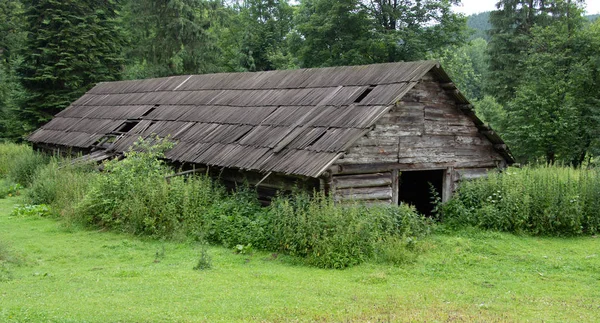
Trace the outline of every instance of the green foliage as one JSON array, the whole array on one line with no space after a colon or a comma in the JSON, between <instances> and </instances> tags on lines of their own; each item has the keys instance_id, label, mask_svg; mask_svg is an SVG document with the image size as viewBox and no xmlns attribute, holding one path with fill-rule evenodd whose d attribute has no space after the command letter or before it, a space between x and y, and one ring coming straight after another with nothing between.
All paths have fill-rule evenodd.
<instances>
[{"instance_id":1,"label":"green foliage","mask_svg":"<svg viewBox=\"0 0 600 323\"><path fill-rule=\"evenodd\" d=\"M25 197L30 204L44 204L49 205L66 220L69 221L74 217L75 207L83 198L89 189L97 174L92 166L88 164L79 164L73 165L69 159L52 158L50 163L38 169L33 177L33 181L30 187L26 192Z\"/></svg>"},{"instance_id":2,"label":"green foliage","mask_svg":"<svg viewBox=\"0 0 600 323\"><path fill-rule=\"evenodd\" d=\"M259 245L264 238L265 234L269 234L269 230L263 226L262 209L256 197L256 193L247 188L241 188L241 189L226 196L222 195L222 199L214 201L205 221L206 237L208 241L224 245L226 247L233 247L237 245Z\"/></svg>"},{"instance_id":3,"label":"green foliage","mask_svg":"<svg viewBox=\"0 0 600 323\"><path fill-rule=\"evenodd\" d=\"M20 84L17 72L17 67L22 63L22 58L19 54L24 45L26 37L26 32L24 26L24 20L23 9L20 1L0 1L0 138L15 140L19 138L25 131L23 124L17 117L19 107L26 95Z\"/></svg>"},{"instance_id":4,"label":"green foliage","mask_svg":"<svg viewBox=\"0 0 600 323\"><path fill-rule=\"evenodd\" d=\"M319 194L312 197L306 193L298 193L290 198L277 198L268 208L262 208L258 202L255 192L247 188L242 188L230 194L226 194L224 189L205 176L172 177L167 181L164 176L172 173L160 159L162 152L170 146L168 140L155 139L151 142L139 141L134 148L126 153L125 159L104 162L105 172L94 177L83 199L78 204L74 214L78 221L97 226L161 238L193 237L202 243L209 242L223 245L243 253L251 252L252 248L283 252L290 255L305 258L307 264L327 268L344 268L361 263L382 251L380 259L394 258L386 255L392 250L384 245L388 240L397 247L398 241L425 235L428 231L428 222L408 206L392 207L368 207L357 205L338 206L331 199ZM49 166L38 174L39 180L49 184L35 184L30 195L41 200L52 195L61 184L52 184L59 178L56 168ZM200 262L207 260L202 256Z\"/></svg>"},{"instance_id":5,"label":"green foliage","mask_svg":"<svg viewBox=\"0 0 600 323\"><path fill-rule=\"evenodd\" d=\"M490 13L488 10L487 12L483 12L475 14L469 15L467 18L467 26L471 29L472 33L470 40L475 40L473 39L481 38L489 42L490 40L489 31L492 27L489 21Z\"/></svg>"},{"instance_id":6,"label":"green foliage","mask_svg":"<svg viewBox=\"0 0 600 323\"><path fill-rule=\"evenodd\" d=\"M486 51L487 43L484 39L478 38L466 44L457 45L445 47L428 54L428 58L434 59L438 60L460 90L470 100L477 100L483 98L483 81L488 72L487 67L487 55Z\"/></svg>"},{"instance_id":7,"label":"green foliage","mask_svg":"<svg viewBox=\"0 0 600 323\"><path fill-rule=\"evenodd\" d=\"M49 0L34 1L30 0L23 0L28 36L24 51L24 62L20 68L21 82L30 95L26 102L21 107L19 118L35 128L47 121L54 115L65 108L98 82L115 80L119 79L123 60L121 54L123 39L119 25L119 3L114 0L103 1L101 6L96 0L67 0L63 1Z\"/></svg>"},{"instance_id":8,"label":"green foliage","mask_svg":"<svg viewBox=\"0 0 600 323\"><path fill-rule=\"evenodd\" d=\"M19 184L13 184L9 185L9 184L2 181L0 183L0 198L16 196L20 195L21 191L23 188L23 186Z\"/></svg>"},{"instance_id":9,"label":"green foliage","mask_svg":"<svg viewBox=\"0 0 600 323\"><path fill-rule=\"evenodd\" d=\"M179 206L175 199L181 195L177 192L171 193L164 177L171 172L160 158L166 150L172 147L172 143L167 139L156 138L152 140L145 140L141 139L125 153L125 159L121 161L116 159L103 163L105 172L96 177L85 197L78 206L76 213L87 222L110 228L120 228L138 234L147 234L152 235L161 234L166 235L173 232L178 219L176 211Z\"/></svg>"},{"instance_id":10,"label":"green foliage","mask_svg":"<svg viewBox=\"0 0 600 323\"><path fill-rule=\"evenodd\" d=\"M489 43L488 50L490 56L489 67L490 73L487 78L488 94L494 95L501 104L505 104L514 97L517 86L523 83L523 72L522 63L527 57L526 52L530 48L531 32L533 27L543 27L548 26L560 19L582 19L580 5L583 1L574 1L552 0L548 1L538 0L502 0L497 3L497 10L491 12L489 20L492 26L490 33L491 38Z\"/></svg>"},{"instance_id":11,"label":"green foliage","mask_svg":"<svg viewBox=\"0 0 600 323\"><path fill-rule=\"evenodd\" d=\"M477 100L473 102L477 115L481 120L490 125L496 130L502 132L507 121L507 113L505 108L495 100L493 96L485 95L481 100Z\"/></svg>"},{"instance_id":12,"label":"green foliage","mask_svg":"<svg viewBox=\"0 0 600 323\"><path fill-rule=\"evenodd\" d=\"M16 70L22 62L22 57L17 57L12 60L3 64L0 63L0 139L16 141L21 139L24 134L32 130L32 127L22 122L19 118L19 110L27 95L19 80Z\"/></svg>"},{"instance_id":13,"label":"green foliage","mask_svg":"<svg viewBox=\"0 0 600 323\"><path fill-rule=\"evenodd\" d=\"M287 0L278 1L251 0L233 4L227 21L223 24L227 26L219 40L219 46L224 53L224 64L231 70L259 71L290 68L294 66L286 41L286 37L293 27L292 22L293 10Z\"/></svg>"},{"instance_id":14,"label":"green foliage","mask_svg":"<svg viewBox=\"0 0 600 323\"><path fill-rule=\"evenodd\" d=\"M442 48L461 45L466 41L466 17L452 12L452 5L460 3L455 0L401 1L374 0L365 4L369 19L373 20L375 24L374 28L376 32L372 46L376 57L373 62L411 61L423 59L427 53L436 51ZM341 26L342 29L348 26Z\"/></svg>"},{"instance_id":15,"label":"green foliage","mask_svg":"<svg viewBox=\"0 0 600 323\"><path fill-rule=\"evenodd\" d=\"M329 0L306 0L301 2L295 17L297 34L292 35L292 47L299 60L301 67L333 66L365 64L371 62L368 55L372 34L373 24L366 11L362 9L360 1L354 0L333 1Z\"/></svg>"},{"instance_id":16,"label":"green foliage","mask_svg":"<svg viewBox=\"0 0 600 323\"><path fill-rule=\"evenodd\" d=\"M198 270L204 270L211 269L212 267L212 258L209 253L205 245L203 243L203 247L201 250L200 257L196 265L193 269Z\"/></svg>"},{"instance_id":17,"label":"green foliage","mask_svg":"<svg viewBox=\"0 0 600 323\"><path fill-rule=\"evenodd\" d=\"M332 199L318 193L312 198L304 193L297 193L290 199L280 198L275 200L268 211L267 218L267 226L269 234L265 243L266 249L281 251L291 255L306 258L307 263L315 266L327 268L343 268L359 264L372 257L376 254L381 243L385 244L389 239L393 244L396 240L411 236L420 236L427 231L426 221L411 208L407 206L391 207L375 207L369 208L358 205L336 205Z\"/></svg>"},{"instance_id":18,"label":"green foliage","mask_svg":"<svg viewBox=\"0 0 600 323\"><path fill-rule=\"evenodd\" d=\"M34 217L32 216L41 217L46 217L52 215L51 210L49 206L44 204L36 205L27 204L25 205L19 205L14 208L9 216L15 216Z\"/></svg>"},{"instance_id":19,"label":"green foliage","mask_svg":"<svg viewBox=\"0 0 600 323\"><path fill-rule=\"evenodd\" d=\"M309 67L351 65L424 59L427 53L449 46L461 44L466 38L466 25L464 17L451 12L451 5L454 1L433 0L426 3L418 2L400 2L374 1L367 3L355 0L334 1L330 0L307 0L301 2L295 17L296 31L290 35L290 44L292 52L297 56L301 67Z\"/></svg>"},{"instance_id":20,"label":"green foliage","mask_svg":"<svg viewBox=\"0 0 600 323\"><path fill-rule=\"evenodd\" d=\"M220 69L218 65L220 50L216 45L215 34L212 30L213 26L218 26L222 4L217 1L193 0L170 0L166 1L147 0L143 1L128 1L124 11L125 21L124 26L127 31L129 43L125 51L127 62L126 78L143 78L176 75L181 74L194 74L218 71Z\"/></svg>"},{"instance_id":21,"label":"green foliage","mask_svg":"<svg viewBox=\"0 0 600 323\"><path fill-rule=\"evenodd\" d=\"M522 66L523 83L516 88L516 97L507 105L507 112L506 139L513 148L515 155L523 161L528 161L544 158L547 163L560 162L570 164L577 167L583 163L587 155L598 153L599 142L597 138L600 133L600 115L597 110L600 105L600 95L595 91L589 90L600 85L600 56L597 49L600 45L600 22L585 28L579 22L564 19L548 27L533 27L530 46Z\"/></svg>"},{"instance_id":22,"label":"green foliage","mask_svg":"<svg viewBox=\"0 0 600 323\"><path fill-rule=\"evenodd\" d=\"M0 143L0 178L6 177L13 168L17 167L16 161L23 156L31 154L32 150L30 146L26 145L10 143Z\"/></svg>"},{"instance_id":23,"label":"green foliage","mask_svg":"<svg viewBox=\"0 0 600 323\"><path fill-rule=\"evenodd\" d=\"M39 168L48 163L49 159L48 157L35 151L34 151L27 147L27 149L20 150L8 164L8 171L7 176L8 180L14 183L17 183L28 188L32 183L35 175Z\"/></svg>"},{"instance_id":24,"label":"green foliage","mask_svg":"<svg viewBox=\"0 0 600 323\"><path fill-rule=\"evenodd\" d=\"M600 173L596 170L576 170L571 168L554 166L533 168L510 169L500 174L490 173L487 178L462 183L457 195L445 205L443 211L445 222L451 226L475 226L487 229L542 235L558 235L597 234L600 229Z\"/></svg>"}]
</instances>

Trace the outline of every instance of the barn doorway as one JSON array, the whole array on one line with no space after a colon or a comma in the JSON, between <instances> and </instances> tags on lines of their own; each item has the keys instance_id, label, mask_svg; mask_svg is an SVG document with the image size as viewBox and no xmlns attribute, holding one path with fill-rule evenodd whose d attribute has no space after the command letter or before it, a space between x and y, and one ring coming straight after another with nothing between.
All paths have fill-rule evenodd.
<instances>
[{"instance_id":1,"label":"barn doorway","mask_svg":"<svg viewBox=\"0 0 600 323\"><path fill-rule=\"evenodd\" d=\"M444 174L444 170L430 170L426 171L402 171L399 180L399 201L407 203L415 206L418 212L427 216L431 216L433 208L432 199L429 183L431 183L440 198L442 195L442 191Z\"/></svg>"}]
</instances>

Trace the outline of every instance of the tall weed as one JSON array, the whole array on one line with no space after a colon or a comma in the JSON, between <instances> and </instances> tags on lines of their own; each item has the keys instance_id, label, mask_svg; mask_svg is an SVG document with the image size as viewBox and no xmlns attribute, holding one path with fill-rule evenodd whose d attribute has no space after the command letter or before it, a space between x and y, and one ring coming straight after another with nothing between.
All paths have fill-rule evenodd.
<instances>
[{"instance_id":1,"label":"tall weed","mask_svg":"<svg viewBox=\"0 0 600 323\"><path fill-rule=\"evenodd\" d=\"M23 186L28 187L32 182L37 169L48 162L48 157L33 151L30 146L8 143L0 144L0 177L6 177L10 182L19 184Z\"/></svg>"},{"instance_id":2,"label":"tall weed","mask_svg":"<svg viewBox=\"0 0 600 323\"><path fill-rule=\"evenodd\" d=\"M74 215L74 206L83 199L89 188L91 183L97 174L91 164L83 164L74 165L68 160L53 157L47 165L40 167L34 175L30 189L25 193L29 203L36 205L43 204L51 205L53 209L60 213L64 217L70 220Z\"/></svg>"},{"instance_id":3,"label":"tall weed","mask_svg":"<svg viewBox=\"0 0 600 323\"><path fill-rule=\"evenodd\" d=\"M491 173L487 178L462 183L457 195L445 205L443 210L445 221L452 226L462 226L466 225L511 232L520 232L541 235L563 235L594 234L599 231L600 219L600 175L597 170L575 169L567 167L548 166L544 167L526 167L522 169L511 169L499 174Z\"/></svg>"},{"instance_id":4,"label":"tall weed","mask_svg":"<svg viewBox=\"0 0 600 323\"><path fill-rule=\"evenodd\" d=\"M30 154L32 151L31 147L25 145L6 142L7 143L0 143L0 177L6 177L12 168L14 168L16 165L15 161L22 155Z\"/></svg>"},{"instance_id":5,"label":"tall weed","mask_svg":"<svg viewBox=\"0 0 600 323\"><path fill-rule=\"evenodd\" d=\"M267 218L265 222L269 232L264 245L267 249L281 251L289 254L306 258L309 264L326 268L343 268L359 264L372 257L378 252L382 250L381 246L396 242L410 236L419 236L427 233L429 227L425 218L417 214L414 209L408 206L368 207L359 204L343 205L334 204L333 199L320 193L316 194L312 197L305 193L298 193L290 198L279 198L274 201L266 212Z\"/></svg>"}]
</instances>

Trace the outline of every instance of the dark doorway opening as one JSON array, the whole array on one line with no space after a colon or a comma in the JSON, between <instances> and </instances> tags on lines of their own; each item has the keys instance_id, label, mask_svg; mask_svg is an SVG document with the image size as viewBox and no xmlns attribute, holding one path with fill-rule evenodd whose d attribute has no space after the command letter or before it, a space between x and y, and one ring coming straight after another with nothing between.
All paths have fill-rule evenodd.
<instances>
[{"instance_id":1,"label":"dark doorway opening","mask_svg":"<svg viewBox=\"0 0 600 323\"><path fill-rule=\"evenodd\" d=\"M407 203L415 206L418 212L427 216L431 216L433 208L432 199L432 195L429 183L433 186L439 197L441 197L443 184L444 170L432 170L430 171L403 171L400 176L399 185L399 201Z\"/></svg>"}]
</instances>

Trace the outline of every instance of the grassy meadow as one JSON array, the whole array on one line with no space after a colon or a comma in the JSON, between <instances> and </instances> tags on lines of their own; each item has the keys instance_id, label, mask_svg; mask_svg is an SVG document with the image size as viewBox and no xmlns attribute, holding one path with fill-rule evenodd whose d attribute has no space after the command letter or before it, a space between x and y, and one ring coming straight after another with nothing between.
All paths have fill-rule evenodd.
<instances>
[{"instance_id":1,"label":"grassy meadow","mask_svg":"<svg viewBox=\"0 0 600 323\"><path fill-rule=\"evenodd\" d=\"M524 236L471 229L443 233L440 229L420 241L414 256L401 265L378 264L372 261L343 270L321 269L298 264L294 257L255 251L248 254L236 254L229 248L210 246L208 252L212 259L212 269L193 270L202 252L198 243L152 240L125 234L85 229L55 219L29 215L10 216L20 197L8 197L0 201L0 322L225 322L248 321L282 322L307 321L332 322L473 321L490 322L533 321L560 322L596 322L600 320L600 241L595 237L557 238Z\"/></svg>"}]
</instances>

